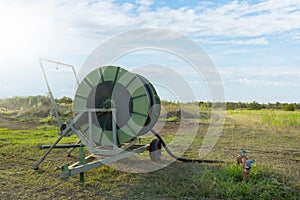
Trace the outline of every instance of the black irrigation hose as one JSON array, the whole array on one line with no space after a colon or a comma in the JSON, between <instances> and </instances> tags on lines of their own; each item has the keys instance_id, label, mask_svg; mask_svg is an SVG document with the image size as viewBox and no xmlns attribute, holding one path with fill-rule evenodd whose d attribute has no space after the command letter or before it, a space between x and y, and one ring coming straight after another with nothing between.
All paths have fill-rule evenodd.
<instances>
[{"instance_id":1,"label":"black irrigation hose","mask_svg":"<svg viewBox=\"0 0 300 200\"><path fill-rule=\"evenodd\" d=\"M195 159L190 159L179 157L172 153L168 147L167 146L165 142L159 134L153 130L150 131L157 137L168 154L173 158L179 161L184 162L189 162L206 163L225 163L224 161L214 160Z\"/></svg>"}]
</instances>

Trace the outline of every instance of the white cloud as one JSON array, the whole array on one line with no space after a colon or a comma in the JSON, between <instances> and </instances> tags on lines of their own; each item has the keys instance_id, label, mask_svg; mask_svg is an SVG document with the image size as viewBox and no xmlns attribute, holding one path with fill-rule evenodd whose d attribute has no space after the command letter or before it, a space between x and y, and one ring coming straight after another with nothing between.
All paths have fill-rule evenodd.
<instances>
[{"instance_id":1,"label":"white cloud","mask_svg":"<svg viewBox=\"0 0 300 200\"><path fill-rule=\"evenodd\" d=\"M171 9L167 5L160 7L152 7L154 1L138 0L132 3L126 2L122 4L118 4L113 1L95 1L91 2L78 0L70 1L62 1L58 0L38 2L36 1L26 4L21 1L11 1L8 5L2 4L0 10L2 15L0 39L2 44L6 44L6 53L28 53L28 49L34 53L40 53L43 46L49 52L67 52L69 51L83 53L94 47L95 43L120 32L136 28L149 27L163 28L178 31L196 38L203 36L226 36L225 40L208 40L207 43L212 44L268 44L268 40L266 36L270 34L279 34L288 31L296 30L300 28L300 1L287 1L271 0L252 5L244 1L235 1L222 5L212 7L211 4L200 4L194 8L184 7L176 9ZM299 40L299 35L290 36L295 40ZM246 37L242 39L234 37Z\"/></svg>"},{"instance_id":2,"label":"white cloud","mask_svg":"<svg viewBox=\"0 0 300 200\"><path fill-rule=\"evenodd\" d=\"M227 68L223 68L219 70L220 74L224 80L225 84L231 85L235 85L240 86L238 85L253 86L264 86L287 87L300 87L299 79L300 79L300 68L282 67L229 67Z\"/></svg>"},{"instance_id":3,"label":"white cloud","mask_svg":"<svg viewBox=\"0 0 300 200\"><path fill-rule=\"evenodd\" d=\"M296 31L291 33L291 38L297 42L300 42L300 31Z\"/></svg>"},{"instance_id":4,"label":"white cloud","mask_svg":"<svg viewBox=\"0 0 300 200\"><path fill-rule=\"evenodd\" d=\"M234 1L234 2L218 7L215 9L208 9L199 15L203 17L202 22L206 22L209 26L207 33L214 35L239 36L260 36L268 34L273 34L280 33L284 31L289 31L300 27L299 23L296 22L300 20L299 10L300 8L300 2L286 1L269 1L263 2L259 4L251 5L245 2Z\"/></svg>"},{"instance_id":5,"label":"white cloud","mask_svg":"<svg viewBox=\"0 0 300 200\"><path fill-rule=\"evenodd\" d=\"M300 3L296 1L278 1L272 0L252 5L245 2L234 1L217 7L210 7L210 5L201 9L198 7L193 8L183 7L176 9L172 9L166 6L163 7L151 8L153 1L139 0L135 1L135 4L131 3L116 4L114 1L97 1L93 3L87 3L84 1L65 1L53 3L51 2L43 3L44 7L52 8L53 13L49 13L53 20L54 28L60 33L86 37L92 35L95 37L102 34L105 36L117 33L122 31L140 27L156 27L169 29L196 36L202 36L253 37L280 33L300 28L300 14ZM256 41L259 39L250 39ZM34 12L37 10L32 8ZM257 42L263 42L266 40Z\"/></svg>"},{"instance_id":6,"label":"white cloud","mask_svg":"<svg viewBox=\"0 0 300 200\"><path fill-rule=\"evenodd\" d=\"M220 69L219 72L224 76L230 78L235 77L239 77L241 76L249 78L253 77L260 78L264 77L265 78L278 78L282 77L289 78L300 78L300 70L299 68L291 67L282 67L278 66L270 67L262 67L264 66L257 67L249 66L247 67L228 67Z\"/></svg>"},{"instance_id":7,"label":"white cloud","mask_svg":"<svg viewBox=\"0 0 300 200\"><path fill-rule=\"evenodd\" d=\"M139 0L121 3L113 0L85 1L80 0L68 1L63 0L43 1L33 1L13 0L0 4L0 44L1 79L7 82L22 76L22 72L26 71L26 76L35 73L38 68L38 57L62 58L88 55L92 50L107 38L119 33L137 28L154 27L174 30L208 44L265 45L271 43L269 36L281 34L292 33L287 35L291 38L292 42L300 41L300 1L288 0L269 0L251 5L248 1L234 1L221 4L214 4L207 2L201 2L196 6L183 6L177 9L173 9L162 3L157 4L153 1ZM261 69L252 69L247 67L237 79L246 84L248 80L252 80L259 73L260 77L277 78L283 75L292 78L290 82L294 85L294 80L299 77L299 73L287 68L275 74L276 68L266 73ZM226 71L222 74L233 73L238 75L241 69L232 69L232 71ZM24 82L33 80L29 76ZM15 73L17 76L8 76ZM213 39L202 39L212 37Z\"/></svg>"},{"instance_id":8,"label":"white cloud","mask_svg":"<svg viewBox=\"0 0 300 200\"><path fill-rule=\"evenodd\" d=\"M226 44L243 45L264 45L269 44L269 42L267 38L263 37L259 38L256 38L240 40L238 39L220 40L204 39L200 39L199 41L200 43L209 44Z\"/></svg>"},{"instance_id":9,"label":"white cloud","mask_svg":"<svg viewBox=\"0 0 300 200\"><path fill-rule=\"evenodd\" d=\"M227 82L227 83L231 85L235 85L237 86L242 85L256 87L264 87L268 86L279 87L300 87L300 84L296 83L294 83L283 81L265 80L252 80L244 78L239 78L241 79L234 79Z\"/></svg>"},{"instance_id":10,"label":"white cloud","mask_svg":"<svg viewBox=\"0 0 300 200\"><path fill-rule=\"evenodd\" d=\"M144 12L149 11L150 7L154 2L151 0L136 0L135 2L138 6L138 11L140 12Z\"/></svg>"},{"instance_id":11,"label":"white cloud","mask_svg":"<svg viewBox=\"0 0 300 200\"><path fill-rule=\"evenodd\" d=\"M135 7L135 5L130 3L124 3L122 6L122 7L125 12L129 12L133 10Z\"/></svg>"}]
</instances>

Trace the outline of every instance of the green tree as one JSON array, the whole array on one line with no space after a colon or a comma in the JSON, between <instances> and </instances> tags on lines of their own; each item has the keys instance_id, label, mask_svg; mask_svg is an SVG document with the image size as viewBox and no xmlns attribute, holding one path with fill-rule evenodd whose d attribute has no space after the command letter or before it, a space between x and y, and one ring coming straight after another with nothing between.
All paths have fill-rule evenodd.
<instances>
[{"instance_id":1,"label":"green tree","mask_svg":"<svg viewBox=\"0 0 300 200\"><path fill-rule=\"evenodd\" d=\"M239 102L237 104L237 108L247 108L247 105L245 103Z\"/></svg>"},{"instance_id":2,"label":"green tree","mask_svg":"<svg viewBox=\"0 0 300 200\"><path fill-rule=\"evenodd\" d=\"M247 105L247 109L250 110L260 110L262 107L258 102L254 101L252 102Z\"/></svg>"},{"instance_id":3,"label":"green tree","mask_svg":"<svg viewBox=\"0 0 300 200\"><path fill-rule=\"evenodd\" d=\"M229 110L234 110L236 107L236 103L232 102L227 102L226 105L226 109Z\"/></svg>"},{"instance_id":4,"label":"green tree","mask_svg":"<svg viewBox=\"0 0 300 200\"><path fill-rule=\"evenodd\" d=\"M283 110L286 111L295 111L295 108L293 104L286 104L282 106Z\"/></svg>"},{"instance_id":5,"label":"green tree","mask_svg":"<svg viewBox=\"0 0 300 200\"><path fill-rule=\"evenodd\" d=\"M56 99L57 104L58 103L67 104L72 104L72 100L73 102L72 98L64 96L62 98L58 99Z\"/></svg>"},{"instance_id":6,"label":"green tree","mask_svg":"<svg viewBox=\"0 0 300 200\"><path fill-rule=\"evenodd\" d=\"M279 102L276 102L275 106L276 104L276 109L280 109L281 108L281 104Z\"/></svg>"}]
</instances>

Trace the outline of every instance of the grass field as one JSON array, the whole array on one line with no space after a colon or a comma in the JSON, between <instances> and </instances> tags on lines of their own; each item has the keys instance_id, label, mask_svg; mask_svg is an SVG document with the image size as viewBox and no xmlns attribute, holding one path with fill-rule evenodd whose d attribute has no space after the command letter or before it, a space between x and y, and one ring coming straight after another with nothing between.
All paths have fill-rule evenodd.
<instances>
[{"instance_id":1,"label":"grass field","mask_svg":"<svg viewBox=\"0 0 300 200\"><path fill-rule=\"evenodd\" d=\"M293 112L265 110L254 111L240 110L227 111L226 120L223 131L212 152L207 155L206 159L214 159L227 161L222 164L206 164L174 162L170 165L160 170L154 172L138 174L121 172L109 167L105 166L90 170L85 173L86 180L84 184L80 184L78 176L71 177L66 180L59 179L59 172L56 167L68 163L76 163L78 151L74 151L71 157L67 157L64 149L55 149L43 163L38 171L34 171L31 166L46 151L37 149L42 144L51 144L57 137L57 131L55 127L31 121L22 120L16 121L7 115L1 114L0 119L0 199L300 199L300 176L299 172L300 166L300 111ZM242 182L241 166L235 165L235 159L242 149L247 150L249 159L256 159L247 183ZM198 152L209 124L209 118L201 121L196 138L188 150L184 153L184 157L198 158ZM177 131L178 122L168 122L160 133L168 142L173 138L172 133ZM75 143L78 139L75 135L64 139L62 143ZM144 138L142 142L147 143L151 138ZM164 153L162 159L168 159Z\"/></svg>"}]
</instances>

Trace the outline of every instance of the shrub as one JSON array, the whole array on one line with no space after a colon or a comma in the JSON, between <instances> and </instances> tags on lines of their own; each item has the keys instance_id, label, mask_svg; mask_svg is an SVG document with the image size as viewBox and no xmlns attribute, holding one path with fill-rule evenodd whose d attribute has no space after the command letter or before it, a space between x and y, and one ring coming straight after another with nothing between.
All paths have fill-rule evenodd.
<instances>
[{"instance_id":1,"label":"shrub","mask_svg":"<svg viewBox=\"0 0 300 200\"><path fill-rule=\"evenodd\" d=\"M250 110L260 110L262 107L258 102L254 101L252 102L247 105L247 109Z\"/></svg>"},{"instance_id":2,"label":"shrub","mask_svg":"<svg viewBox=\"0 0 300 200\"><path fill-rule=\"evenodd\" d=\"M283 105L283 110L286 111L295 111L295 108L293 104L285 104L287 105Z\"/></svg>"}]
</instances>

